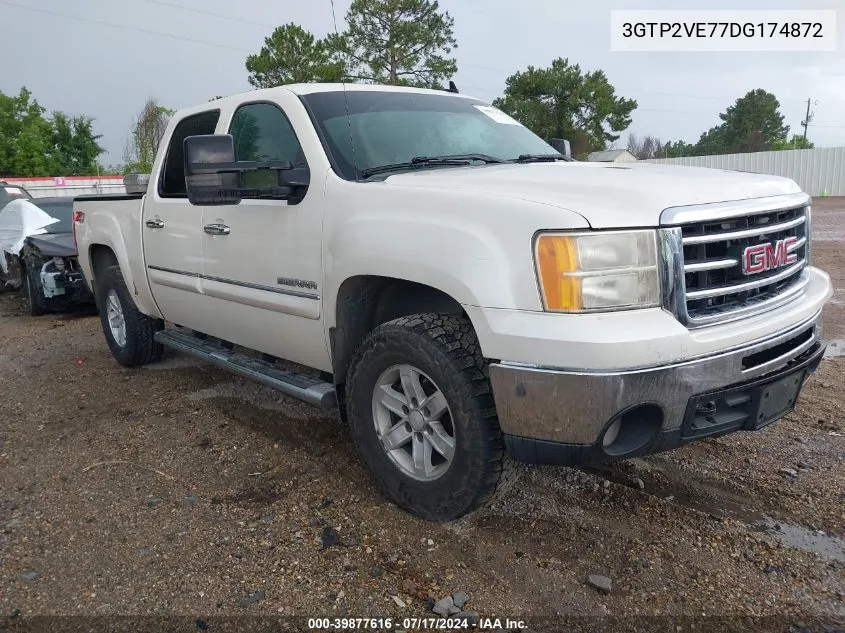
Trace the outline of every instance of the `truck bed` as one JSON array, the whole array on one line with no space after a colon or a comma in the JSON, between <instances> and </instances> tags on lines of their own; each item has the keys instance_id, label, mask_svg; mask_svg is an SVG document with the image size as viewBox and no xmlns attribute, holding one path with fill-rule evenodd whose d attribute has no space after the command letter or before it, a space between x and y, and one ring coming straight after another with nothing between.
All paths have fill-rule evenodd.
<instances>
[{"instance_id":1,"label":"truck bed","mask_svg":"<svg viewBox=\"0 0 845 633\"><path fill-rule=\"evenodd\" d=\"M143 249L143 239L141 226L145 193L131 193L120 195L108 194L79 196L74 198L74 212L80 216L74 220L80 265L89 284L96 281L92 261L95 250L100 253L108 250L119 265L126 284L133 294L140 309L149 316L159 317L158 309L152 297L147 279Z\"/></svg>"}]
</instances>

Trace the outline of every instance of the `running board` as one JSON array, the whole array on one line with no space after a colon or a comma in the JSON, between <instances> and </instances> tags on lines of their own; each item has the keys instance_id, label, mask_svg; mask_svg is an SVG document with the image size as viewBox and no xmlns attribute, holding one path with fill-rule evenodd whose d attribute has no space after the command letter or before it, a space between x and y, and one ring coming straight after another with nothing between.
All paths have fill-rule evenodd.
<instances>
[{"instance_id":1,"label":"running board","mask_svg":"<svg viewBox=\"0 0 845 633\"><path fill-rule=\"evenodd\" d=\"M197 337L190 333L172 329L166 329L155 333L155 339L158 343L207 361L242 376L256 381L280 391L285 394L326 410L334 409L338 404L334 385L312 376L287 371L278 367L273 363L258 359L222 346L213 339Z\"/></svg>"}]
</instances>

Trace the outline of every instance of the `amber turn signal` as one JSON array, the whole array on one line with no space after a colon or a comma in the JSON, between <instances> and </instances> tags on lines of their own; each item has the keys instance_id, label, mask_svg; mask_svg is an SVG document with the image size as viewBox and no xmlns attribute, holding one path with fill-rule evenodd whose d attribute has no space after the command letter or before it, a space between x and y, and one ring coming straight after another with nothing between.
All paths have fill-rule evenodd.
<instances>
[{"instance_id":1,"label":"amber turn signal","mask_svg":"<svg viewBox=\"0 0 845 633\"><path fill-rule=\"evenodd\" d=\"M569 276L565 273L575 273L578 269L578 256L577 245L574 237L548 234L539 236L536 247L538 270L545 309L557 311L579 311L582 307L581 281L579 277Z\"/></svg>"}]
</instances>

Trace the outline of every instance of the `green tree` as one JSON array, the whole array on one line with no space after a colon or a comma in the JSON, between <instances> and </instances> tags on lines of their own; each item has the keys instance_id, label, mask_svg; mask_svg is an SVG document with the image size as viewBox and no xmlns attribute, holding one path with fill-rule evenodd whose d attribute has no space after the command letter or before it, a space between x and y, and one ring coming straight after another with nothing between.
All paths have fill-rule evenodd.
<instances>
[{"instance_id":1,"label":"green tree","mask_svg":"<svg viewBox=\"0 0 845 633\"><path fill-rule=\"evenodd\" d=\"M48 154L49 170L52 175L91 175L96 174L98 169L97 158L104 151L97 141L102 137L93 133L93 120L89 117L79 115L70 117L60 112L54 112L51 122L52 126L50 140L50 148Z\"/></svg>"},{"instance_id":2,"label":"green tree","mask_svg":"<svg viewBox=\"0 0 845 633\"><path fill-rule=\"evenodd\" d=\"M125 168L121 165L107 165L100 163L98 166L98 172L100 176L119 176L125 174Z\"/></svg>"},{"instance_id":3,"label":"green tree","mask_svg":"<svg viewBox=\"0 0 845 633\"><path fill-rule=\"evenodd\" d=\"M151 98L145 104L133 123L124 152L124 172L129 173L150 173L157 153L160 142L166 130L167 125L174 111L159 105L157 101Z\"/></svg>"},{"instance_id":4,"label":"green tree","mask_svg":"<svg viewBox=\"0 0 845 633\"><path fill-rule=\"evenodd\" d=\"M85 175L96 174L98 168L97 159L104 151L97 141L103 136L93 133L93 118L82 115L76 115L71 120L72 134L70 147L66 150L69 157L68 161L72 174Z\"/></svg>"},{"instance_id":5,"label":"green tree","mask_svg":"<svg viewBox=\"0 0 845 633\"><path fill-rule=\"evenodd\" d=\"M291 83L322 82L339 81L343 73L343 65L334 60L325 41L318 39L298 25L290 23L276 28L270 36L265 38L265 42L259 53L248 56L245 65L249 73L248 82L256 88L268 88Z\"/></svg>"},{"instance_id":6,"label":"green tree","mask_svg":"<svg viewBox=\"0 0 845 633\"><path fill-rule=\"evenodd\" d=\"M665 148L666 156L669 158L673 158L694 156L696 147L695 145L681 140L667 143Z\"/></svg>"},{"instance_id":7,"label":"green tree","mask_svg":"<svg viewBox=\"0 0 845 633\"><path fill-rule=\"evenodd\" d=\"M72 174L72 168L70 164L71 160L67 153L73 143L73 126L70 118L62 113L58 112L53 114L49 154L50 171L56 174Z\"/></svg>"},{"instance_id":8,"label":"green tree","mask_svg":"<svg viewBox=\"0 0 845 633\"><path fill-rule=\"evenodd\" d=\"M779 109L780 105L776 96L761 89L757 89L749 92L718 116L723 123L702 133L697 142L693 145L680 141L669 146L669 157L688 156L700 156L804 148L813 147L810 142L805 143L802 136L794 135L790 141L788 137L789 126L784 125L784 118Z\"/></svg>"},{"instance_id":9,"label":"green tree","mask_svg":"<svg viewBox=\"0 0 845 633\"><path fill-rule=\"evenodd\" d=\"M47 175L50 125L44 116L45 110L32 96L31 92L23 86L17 96L10 96L0 93L0 175L32 176Z\"/></svg>"},{"instance_id":10,"label":"green tree","mask_svg":"<svg viewBox=\"0 0 845 633\"><path fill-rule=\"evenodd\" d=\"M554 59L550 68L536 68L532 66L507 78L504 96L495 100L494 105L511 115L543 138L579 139L577 143L573 143L573 154L605 149L607 143L617 140L620 132L628 128L631 122L631 113L638 106L635 100L618 96L602 70L584 73L578 64L572 66L566 58Z\"/></svg>"},{"instance_id":11,"label":"green tree","mask_svg":"<svg viewBox=\"0 0 845 633\"><path fill-rule=\"evenodd\" d=\"M342 35L330 35L326 40L336 59L344 60L349 78L379 83L433 87L457 73L457 61L450 55L457 45L453 32L454 20L448 12L440 12L438 0L353 0L346 15L347 29Z\"/></svg>"},{"instance_id":12,"label":"green tree","mask_svg":"<svg viewBox=\"0 0 845 633\"><path fill-rule=\"evenodd\" d=\"M96 159L104 151L97 143L100 136L93 133L93 119L81 115L69 116L61 112L53 112L51 117L45 116L46 111L24 86L16 97L0 94L0 175L35 176L87 175L96 173L97 167Z\"/></svg>"},{"instance_id":13,"label":"green tree","mask_svg":"<svg viewBox=\"0 0 845 633\"><path fill-rule=\"evenodd\" d=\"M50 126L47 120L42 117L27 120L23 122L20 131L15 140L16 146L11 167L11 174L19 176L45 176L50 174L49 146Z\"/></svg>"},{"instance_id":14,"label":"green tree","mask_svg":"<svg viewBox=\"0 0 845 633\"><path fill-rule=\"evenodd\" d=\"M725 128L721 126L716 126L701 134L700 138L693 147L693 155L698 156L722 154L729 153L726 149L728 145Z\"/></svg>"},{"instance_id":15,"label":"green tree","mask_svg":"<svg viewBox=\"0 0 845 633\"><path fill-rule=\"evenodd\" d=\"M775 95L762 89L757 89L749 92L738 100L718 117L724 122L718 127L718 133L712 137L712 148L718 148L721 144L721 153L733 153L752 152L772 150L788 136L789 126L784 125L784 118L779 109L780 105Z\"/></svg>"},{"instance_id":16,"label":"green tree","mask_svg":"<svg viewBox=\"0 0 845 633\"><path fill-rule=\"evenodd\" d=\"M776 143L772 149L777 150L808 149L814 148L814 143L808 139L804 139L803 135L799 134L794 134L791 139L784 139Z\"/></svg>"}]
</instances>

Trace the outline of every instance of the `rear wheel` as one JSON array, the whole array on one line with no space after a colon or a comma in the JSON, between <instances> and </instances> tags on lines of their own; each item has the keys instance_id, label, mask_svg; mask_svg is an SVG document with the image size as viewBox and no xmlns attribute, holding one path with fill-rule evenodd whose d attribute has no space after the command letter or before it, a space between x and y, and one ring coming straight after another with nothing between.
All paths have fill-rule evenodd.
<instances>
[{"instance_id":1,"label":"rear wheel","mask_svg":"<svg viewBox=\"0 0 845 633\"><path fill-rule=\"evenodd\" d=\"M379 326L361 344L350 367L346 403L352 436L363 461L384 494L407 511L427 519L445 521L456 519L481 505L495 490L501 473L504 450L486 369L474 331L467 320L441 314L423 314L397 319Z\"/></svg>"},{"instance_id":2,"label":"rear wheel","mask_svg":"<svg viewBox=\"0 0 845 633\"><path fill-rule=\"evenodd\" d=\"M27 309L30 315L35 317L44 315L47 311L46 303L42 293L40 279L37 270L27 267L22 270L23 284L23 295Z\"/></svg>"},{"instance_id":3,"label":"rear wheel","mask_svg":"<svg viewBox=\"0 0 845 633\"><path fill-rule=\"evenodd\" d=\"M115 264L107 267L98 275L96 287L96 300L105 337L112 354L119 363L126 366L136 366L155 362L162 356L163 346L154 340L155 333L163 328L163 321L146 316L138 310L127 288L119 267Z\"/></svg>"}]
</instances>

